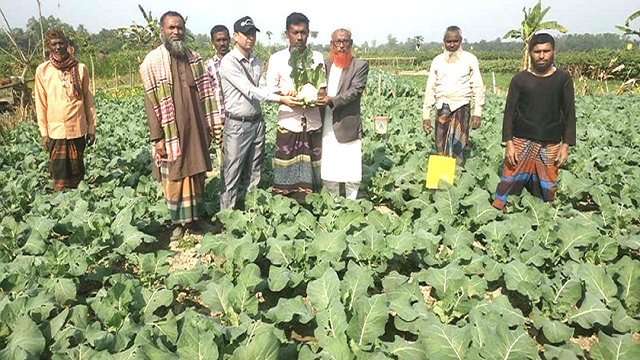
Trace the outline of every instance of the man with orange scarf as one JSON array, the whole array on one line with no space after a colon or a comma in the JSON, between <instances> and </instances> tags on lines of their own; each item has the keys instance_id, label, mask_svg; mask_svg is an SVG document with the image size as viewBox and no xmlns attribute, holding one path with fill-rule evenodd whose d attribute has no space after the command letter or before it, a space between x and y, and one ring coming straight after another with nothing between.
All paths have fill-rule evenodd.
<instances>
[{"instance_id":1,"label":"man with orange scarf","mask_svg":"<svg viewBox=\"0 0 640 360\"><path fill-rule=\"evenodd\" d=\"M355 201L362 176L362 155L361 96L366 86L369 67L367 62L353 57L351 32L347 29L342 28L335 30L332 34L330 59L325 60L328 82L327 95L319 98L317 104L321 106L325 105L322 148L323 156L321 167L321 177L325 186L330 193L335 196L339 195L339 187L341 182L345 184L345 196Z\"/></svg>"},{"instance_id":2,"label":"man with orange scarf","mask_svg":"<svg viewBox=\"0 0 640 360\"><path fill-rule=\"evenodd\" d=\"M92 145L95 140L96 116L95 104L89 85L89 74L85 65L77 62L70 50L69 42L62 30L54 28L46 32L46 43L49 53L49 60L39 65L36 70L35 83L35 99L39 131L42 137L42 144L49 153L49 168L55 190L60 191L66 188L76 188L84 176L85 170L83 158L85 147Z\"/></svg>"}]
</instances>

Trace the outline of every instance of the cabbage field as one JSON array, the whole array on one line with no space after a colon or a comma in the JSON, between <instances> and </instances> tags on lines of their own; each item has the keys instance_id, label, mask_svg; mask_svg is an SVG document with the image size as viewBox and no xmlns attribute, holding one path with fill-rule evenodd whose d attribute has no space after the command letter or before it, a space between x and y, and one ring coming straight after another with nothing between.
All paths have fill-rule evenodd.
<instances>
[{"instance_id":1,"label":"cabbage field","mask_svg":"<svg viewBox=\"0 0 640 360\"><path fill-rule=\"evenodd\" d=\"M270 192L276 108L265 107L269 132L263 185L247 196L246 211L218 212L218 177L208 179L203 207L209 217L218 217L226 230L196 238L197 259L192 266L178 268L170 264L177 253L167 244L168 214L159 185L150 177L150 150L142 97L117 100L98 98L98 141L86 153L87 175L77 190L55 193L48 177L47 163L34 122L21 125L0 140L0 359L421 359L603 359L640 359L640 97L636 95L577 96L578 142L560 176L557 200L549 205L527 194L509 199L507 215L492 208L489 203L498 181L503 149L500 139L504 97L489 96L481 129L473 131L467 168L458 171L455 185L431 191L424 188L426 159L434 149L433 137L425 137L421 127L421 89L385 73L380 96L377 74L373 72L364 99L364 179L358 201L334 200L325 193L310 195L308 208ZM372 117L390 115L389 136L374 134Z\"/></svg>"}]
</instances>

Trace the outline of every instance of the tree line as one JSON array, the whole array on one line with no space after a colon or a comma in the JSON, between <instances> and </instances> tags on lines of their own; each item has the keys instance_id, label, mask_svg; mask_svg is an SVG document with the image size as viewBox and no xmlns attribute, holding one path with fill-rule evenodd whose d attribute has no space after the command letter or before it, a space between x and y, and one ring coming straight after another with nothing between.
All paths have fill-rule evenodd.
<instances>
[{"instance_id":1,"label":"tree line","mask_svg":"<svg viewBox=\"0 0 640 360\"><path fill-rule=\"evenodd\" d=\"M82 24L75 27L52 16L42 18L44 33L51 27L59 27L63 29L74 45L79 53L106 54L127 50L144 50L150 47L137 42L121 29L103 29L98 32L92 33ZM598 49L623 49L631 42L636 49L640 45L640 41L624 35L614 33L592 34L574 34L560 35L555 39L559 51L586 51ZM402 52L411 51L438 50L442 49L442 41L425 42L420 35L408 38L403 43L390 33L385 43L379 43L375 40L362 42L355 47L361 51L386 51L391 52L398 51ZM465 41L464 48L480 51L514 52L522 50L522 43L518 41L504 41L501 37L491 40L482 40L474 42ZM37 17L31 17L24 28L13 28L12 33L20 47L25 50L40 43L40 25ZM206 50L211 48L209 35L189 33L188 40L195 49ZM0 36L0 47L6 48L10 46L8 37L3 32ZM329 44L318 43L313 46L319 50L328 50ZM279 48L281 44L271 44ZM261 46L267 47L266 43Z\"/></svg>"},{"instance_id":2,"label":"tree line","mask_svg":"<svg viewBox=\"0 0 640 360\"><path fill-rule=\"evenodd\" d=\"M633 48L638 48L640 41L619 34L613 33L591 34L587 33L585 34L574 34L560 35L556 37L556 45L559 51L578 52L603 49L614 50L618 50L625 49L629 43L633 43ZM442 41L420 42L416 41L416 37L421 37L419 36L407 38L405 42L398 41L392 34L388 34L386 43L380 44L374 40L370 42L366 41L357 47L362 51L399 51L404 52L411 51L442 50ZM520 52L522 49L522 42L518 41L505 41L499 37L493 40L483 40L472 42L464 41L464 48L478 51L493 52Z\"/></svg>"}]
</instances>

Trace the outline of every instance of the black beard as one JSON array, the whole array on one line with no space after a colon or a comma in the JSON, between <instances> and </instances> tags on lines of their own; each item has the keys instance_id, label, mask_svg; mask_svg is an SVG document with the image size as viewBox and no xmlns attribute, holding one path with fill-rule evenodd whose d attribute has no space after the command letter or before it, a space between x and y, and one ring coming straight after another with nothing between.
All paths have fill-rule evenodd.
<instances>
[{"instance_id":1,"label":"black beard","mask_svg":"<svg viewBox=\"0 0 640 360\"><path fill-rule=\"evenodd\" d=\"M162 34L161 37L164 45L167 49L170 54L171 55L178 58L183 58L187 57L188 49L186 42L184 40L180 40L172 41L168 39Z\"/></svg>"},{"instance_id":2,"label":"black beard","mask_svg":"<svg viewBox=\"0 0 640 360\"><path fill-rule=\"evenodd\" d=\"M542 74L546 73L553 65L553 58L551 58L548 63L544 66L541 66L531 59L531 65L536 72Z\"/></svg>"}]
</instances>

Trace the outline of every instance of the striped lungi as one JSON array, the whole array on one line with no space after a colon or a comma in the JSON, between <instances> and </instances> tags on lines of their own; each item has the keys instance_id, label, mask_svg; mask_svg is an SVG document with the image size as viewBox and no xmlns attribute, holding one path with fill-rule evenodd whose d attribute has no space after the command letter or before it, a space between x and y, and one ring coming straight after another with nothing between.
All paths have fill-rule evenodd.
<instances>
[{"instance_id":1,"label":"striped lungi","mask_svg":"<svg viewBox=\"0 0 640 360\"><path fill-rule=\"evenodd\" d=\"M561 145L560 143L541 142L522 138L513 138L513 142L517 152L518 162L514 168L509 167L505 158L500 184L498 184L494 200L492 204L496 208L501 209L505 206L508 195L519 195L525 187L533 195L538 197L544 201L553 201L557 188L558 168L554 163Z\"/></svg>"},{"instance_id":2,"label":"striped lungi","mask_svg":"<svg viewBox=\"0 0 640 360\"><path fill-rule=\"evenodd\" d=\"M53 181L53 186L55 190L60 191L66 188L76 188L84 176L85 170L83 158L86 142L85 137L71 139L50 139L48 144L49 156L49 169L51 177Z\"/></svg>"},{"instance_id":3,"label":"striped lungi","mask_svg":"<svg viewBox=\"0 0 640 360\"><path fill-rule=\"evenodd\" d=\"M307 194L320 191L322 184L321 178L322 130L296 132L292 132L278 126L275 148L273 193L291 197L303 205Z\"/></svg>"},{"instance_id":4,"label":"striped lungi","mask_svg":"<svg viewBox=\"0 0 640 360\"><path fill-rule=\"evenodd\" d=\"M166 161L162 161L160 168L161 181L166 203L169 211L172 224L186 224L198 220L198 204L202 197L205 183L205 172L201 173L174 181L168 178L169 170Z\"/></svg>"},{"instance_id":5,"label":"striped lungi","mask_svg":"<svg viewBox=\"0 0 640 360\"><path fill-rule=\"evenodd\" d=\"M451 112L449 104L444 104L442 108L437 111L437 119L435 129L436 151L438 155L445 155L451 157L456 157L456 165L464 165L465 160L464 155L464 151L467 147L469 135L470 109L469 103Z\"/></svg>"}]
</instances>

